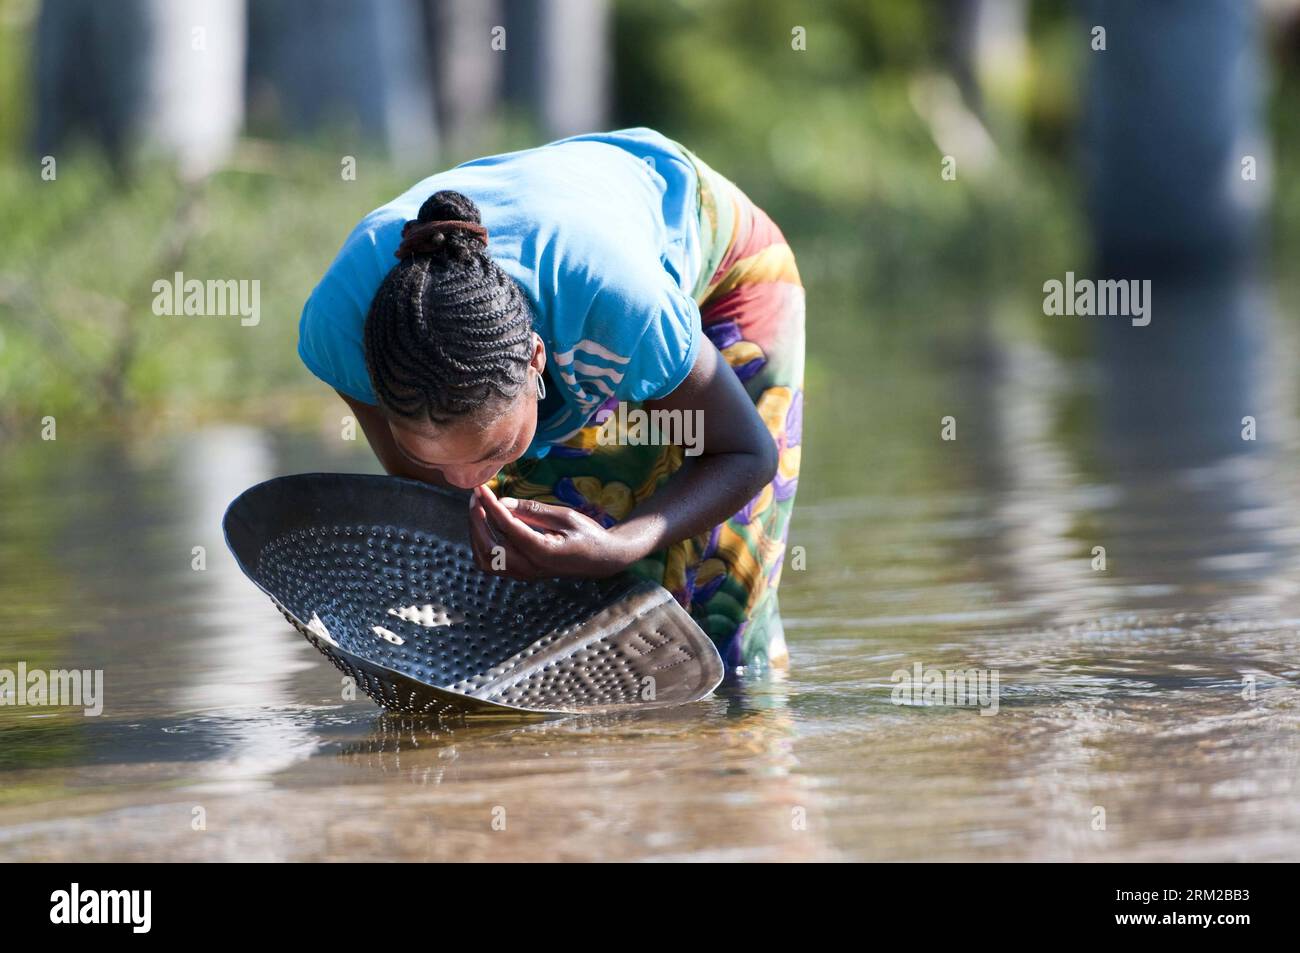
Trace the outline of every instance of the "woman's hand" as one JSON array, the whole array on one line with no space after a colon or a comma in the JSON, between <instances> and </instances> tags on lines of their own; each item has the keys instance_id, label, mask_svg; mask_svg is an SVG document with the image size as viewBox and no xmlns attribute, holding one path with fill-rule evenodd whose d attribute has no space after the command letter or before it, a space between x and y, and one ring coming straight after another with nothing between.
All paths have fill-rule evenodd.
<instances>
[{"instance_id":1,"label":"woman's hand","mask_svg":"<svg viewBox=\"0 0 1300 953\"><path fill-rule=\"evenodd\" d=\"M483 571L523 580L561 576L606 577L624 569L638 558L623 539L584 514L569 507L547 504L532 500L498 499L485 485L474 489L470 504L470 539L476 563Z\"/></svg>"}]
</instances>

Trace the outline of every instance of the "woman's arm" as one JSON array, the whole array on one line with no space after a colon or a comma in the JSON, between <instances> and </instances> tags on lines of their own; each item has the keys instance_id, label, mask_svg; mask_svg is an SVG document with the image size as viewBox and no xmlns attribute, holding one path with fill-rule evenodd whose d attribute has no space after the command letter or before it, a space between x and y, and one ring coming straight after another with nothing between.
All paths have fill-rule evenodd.
<instances>
[{"instance_id":1,"label":"woman's arm","mask_svg":"<svg viewBox=\"0 0 1300 953\"><path fill-rule=\"evenodd\" d=\"M643 405L647 410L667 410L696 415L704 427L700 456L685 456L683 465L658 492L635 508L629 517L610 531L627 545L631 563L667 545L708 531L737 512L774 478L779 461L777 448L748 394L716 348L706 340L690 373L669 396Z\"/></svg>"},{"instance_id":2,"label":"woman's arm","mask_svg":"<svg viewBox=\"0 0 1300 953\"><path fill-rule=\"evenodd\" d=\"M774 478L778 463L777 448L745 390L712 343L702 345L698 359L684 381L669 396L643 405L648 410L667 410L694 415L704 429L700 456L689 456L663 487L632 511L623 522L608 530L576 510L529 500L497 500L485 487L477 491L471 503L471 539L480 567L520 578L561 575L607 576L670 544L703 533L732 516Z\"/></svg>"}]
</instances>

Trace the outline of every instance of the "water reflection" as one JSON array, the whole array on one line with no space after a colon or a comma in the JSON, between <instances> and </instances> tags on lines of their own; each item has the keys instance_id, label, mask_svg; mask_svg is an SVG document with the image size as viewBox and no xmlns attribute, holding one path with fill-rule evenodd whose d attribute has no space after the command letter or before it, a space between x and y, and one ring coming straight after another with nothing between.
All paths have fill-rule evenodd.
<instances>
[{"instance_id":1,"label":"water reflection","mask_svg":"<svg viewBox=\"0 0 1300 953\"><path fill-rule=\"evenodd\" d=\"M240 489L275 473L373 467L363 448L247 430L209 430L168 444L79 441L18 449L0 460L0 645L43 664L105 668L108 699L103 719L0 711L0 857L7 859L807 859L1261 859L1291 856L1300 844L1300 702L1297 629L1296 342L1257 283L1157 284L1154 323L1145 329L1088 318L1097 346L1076 358L1035 315L1030 331L978 314L938 356L841 377L847 399L895 429L844 449L828 441L834 411L813 404L806 475L791 542L806 546L808 570L786 572L781 601L793 659L789 674L730 683L703 704L628 717L426 723L384 716L366 700L340 701L338 676L238 573L219 539L220 512ZM943 668L997 668L1002 683L998 712L891 705L891 673L916 663ZM936 421L956 412L960 439L941 443ZM1241 441L1241 416L1255 416L1260 440ZM207 547L208 570L191 570L194 545ZM192 830L194 805L207 809L208 829ZM1094 569L1093 547L1105 546L1106 568Z\"/></svg>"},{"instance_id":2,"label":"water reflection","mask_svg":"<svg viewBox=\"0 0 1300 953\"><path fill-rule=\"evenodd\" d=\"M483 859L505 856L539 859L623 857L668 860L683 854L716 858L783 860L824 856L831 851L817 793L797 770L793 719L778 709L751 710L736 699L626 716L571 717L523 725L493 724L477 718L433 731L422 721L384 715L372 736L343 746L338 757L355 775L415 787L409 798L392 791L390 811L403 815L406 800L421 805L421 822L412 824L415 837L402 848L404 855L436 860Z\"/></svg>"},{"instance_id":3,"label":"water reflection","mask_svg":"<svg viewBox=\"0 0 1300 953\"><path fill-rule=\"evenodd\" d=\"M175 689L175 704L181 711L201 710L220 733L207 742L221 751L205 763L202 774L213 783L254 783L315 752L319 738L285 707L293 698L288 684L293 673L309 669L314 662L309 647L300 641L270 636L265 626L249 622L267 615L249 611L249 586L220 536L221 519L229 502L247 487L275 476L275 460L266 436L250 428L222 428L207 432L202 440L183 445L175 472L186 498L177 538L179 550L189 541L205 550L206 567L201 574L201 587L190 606L197 637L186 641L189 654Z\"/></svg>"},{"instance_id":4,"label":"water reflection","mask_svg":"<svg viewBox=\"0 0 1300 953\"><path fill-rule=\"evenodd\" d=\"M994 389L996 480L994 519L1000 528L1000 558L1010 564L1004 600L1047 604L1060 621L1073 623L1102 610L1117 612L1160 606L1207 610L1228 594L1214 584L1238 584L1231 595L1242 599L1250 588L1274 585L1290 560L1288 544L1276 531L1296 502L1292 481L1275 479L1280 447L1292 441L1293 417L1277 355L1282 334L1259 282L1244 274L1199 281L1158 280L1155 289L1159 318L1146 327L1133 327L1124 319L1088 318L1096 343L1094 360L1073 375L1047 348L1022 339L1005 342ZM1254 420L1259 439L1243 440L1244 417Z\"/></svg>"}]
</instances>

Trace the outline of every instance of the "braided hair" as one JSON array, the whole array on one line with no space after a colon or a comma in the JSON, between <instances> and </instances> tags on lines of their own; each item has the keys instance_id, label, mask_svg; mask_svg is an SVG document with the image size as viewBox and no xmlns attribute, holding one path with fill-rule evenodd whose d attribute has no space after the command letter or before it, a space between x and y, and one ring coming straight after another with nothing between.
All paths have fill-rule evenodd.
<instances>
[{"instance_id":1,"label":"braided hair","mask_svg":"<svg viewBox=\"0 0 1300 953\"><path fill-rule=\"evenodd\" d=\"M531 313L520 288L486 253L487 236L476 203L457 191L438 191L424 202L415 220L406 222L396 255L399 261L389 272L373 298L364 329L365 358L370 380L382 406L396 416L442 424L514 399L526 379L532 351Z\"/></svg>"}]
</instances>

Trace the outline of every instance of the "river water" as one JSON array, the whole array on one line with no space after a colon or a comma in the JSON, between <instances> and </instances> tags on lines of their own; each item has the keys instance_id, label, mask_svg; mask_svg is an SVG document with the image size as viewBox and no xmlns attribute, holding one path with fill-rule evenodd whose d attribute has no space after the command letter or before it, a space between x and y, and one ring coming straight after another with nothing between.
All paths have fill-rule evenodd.
<instances>
[{"instance_id":1,"label":"river water","mask_svg":"<svg viewBox=\"0 0 1300 953\"><path fill-rule=\"evenodd\" d=\"M781 585L791 670L730 685L696 706L634 716L436 725L384 715L367 700L341 701L339 676L240 574L222 544L218 521L228 501L249 484L289 471L373 469L363 447L320 433L215 426L165 438L109 437L61 426L57 440L20 439L0 446L0 667L103 669L104 713L0 705L0 860L706 859L1267 860L1300 855L1300 464L1295 336L1270 293L1246 282L1157 287L1155 321L1143 330L1107 318L1049 345L1033 318L983 311L923 347L853 358L852 327L829 333L810 369L803 484L790 543L803 549ZM896 672L917 667L997 675L996 707L895 703ZM956 440L943 440L942 418L953 417Z\"/></svg>"}]
</instances>

